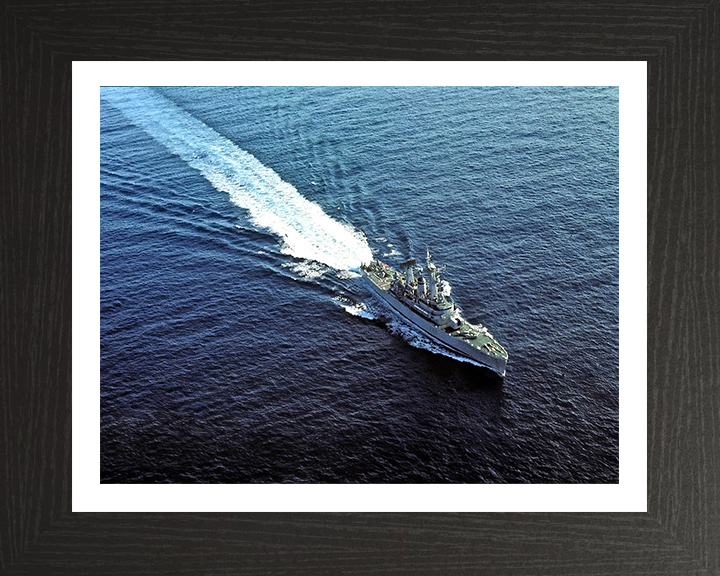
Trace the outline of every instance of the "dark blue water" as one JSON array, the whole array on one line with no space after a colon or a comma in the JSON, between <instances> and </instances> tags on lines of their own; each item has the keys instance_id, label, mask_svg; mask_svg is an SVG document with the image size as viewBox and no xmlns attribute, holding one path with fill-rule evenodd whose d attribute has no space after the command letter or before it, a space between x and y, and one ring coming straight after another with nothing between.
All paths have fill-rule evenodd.
<instances>
[{"instance_id":1,"label":"dark blue water","mask_svg":"<svg viewBox=\"0 0 720 576\"><path fill-rule=\"evenodd\" d=\"M239 88L102 89L101 119L101 481L106 482L275 482L454 482L613 483L618 481L618 92L614 87L466 88ZM372 254L394 265L411 256L423 256L426 244L446 270L454 297L468 320L485 325L510 354L504 383L485 369L444 356L374 302L354 270Z\"/></svg>"}]
</instances>

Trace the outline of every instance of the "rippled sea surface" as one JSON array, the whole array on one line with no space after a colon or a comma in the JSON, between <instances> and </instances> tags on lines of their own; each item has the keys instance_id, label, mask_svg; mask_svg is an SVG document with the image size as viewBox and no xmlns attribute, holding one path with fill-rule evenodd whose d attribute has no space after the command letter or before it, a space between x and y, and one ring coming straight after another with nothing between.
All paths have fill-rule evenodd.
<instances>
[{"instance_id":1,"label":"rippled sea surface","mask_svg":"<svg viewBox=\"0 0 720 576\"><path fill-rule=\"evenodd\" d=\"M101 96L101 481L110 483L618 483L618 91L616 87L310 88L247 87L103 88ZM505 382L483 368L444 355L374 301L356 270L360 263L374 256L396 266L408 257L422 257L427 246L445 270L454 297L469 321L483 324L510 353Z\"/></svg>"}]
</instances>

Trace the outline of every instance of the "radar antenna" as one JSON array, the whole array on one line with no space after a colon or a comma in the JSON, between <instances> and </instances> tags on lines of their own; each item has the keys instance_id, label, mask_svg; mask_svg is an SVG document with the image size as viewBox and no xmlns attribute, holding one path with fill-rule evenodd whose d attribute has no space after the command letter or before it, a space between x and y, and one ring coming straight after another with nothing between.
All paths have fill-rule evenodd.
<instances>
[{"instance_id":1,"label":"radar antenna","mask_svg":"<svg viewBox=\"0 0 720 576\"><path fill-rule=\"evenodd\" d=\"M429 248L426 244L426 264L427 268L431 273L436 267L431 261L431 255L429 251Z\"/></svg>"}]
</instances>

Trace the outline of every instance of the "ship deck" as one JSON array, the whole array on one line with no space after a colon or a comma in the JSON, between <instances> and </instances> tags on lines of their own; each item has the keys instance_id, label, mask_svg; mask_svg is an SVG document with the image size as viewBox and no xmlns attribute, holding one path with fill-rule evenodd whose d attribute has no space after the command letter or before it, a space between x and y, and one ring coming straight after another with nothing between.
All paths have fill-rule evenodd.
<instances>
[{"instance_id":1,"label":"ship deck","mask_svg":"<svg viewBox=\"0 0 720 576\"><path fill-rule=\"evenodd\" d=\"M483 326L473 325L463 319L460 327L455 330L442 329L417 315L407 304L401 302L392 294L391 289L395 273L389 266L386 274L379 274L373 270L365 268L363 270L367 278L383 294L383 298L394 308L403 315L410 314L418 320L408 319L416 325L427 324L432 333L427 334L433 339L435 333L441 340L449 337L453 341L459 341L470 347L475 349L487 359L494 358L491 363L499 363L496 370L495 365L480 362L504 376L504 365L508 356L505 350ZM442 342L443 345L449 345L452 351L464 354L457 347L449 342ZM473 356L469 357L474 360L479 360ZM461 334L468 335L464 339ZM446 335L442 337L437 333Z\"/></svg>"}]
</instances>

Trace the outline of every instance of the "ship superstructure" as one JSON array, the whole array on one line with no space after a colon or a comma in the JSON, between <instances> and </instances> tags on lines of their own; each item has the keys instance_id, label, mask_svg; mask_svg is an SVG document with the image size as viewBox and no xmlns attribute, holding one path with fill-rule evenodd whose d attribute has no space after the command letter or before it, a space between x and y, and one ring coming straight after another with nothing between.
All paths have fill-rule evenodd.
<instances>
[{"instance_id":1,"label":"ship superstructure","mask_svg":"<svg viewBox=\"0 0 720 576\"><path fill-rule=\"evenodd\" d=\"M508 353L482 325L470 324L461 316L461 312L450 295L449 285L440 277L445 267L438 267L432 261L427 249L425 266L417 266L417 259L413 258L401 263L404 274L376 259L362 267L363 274L369 279L373 291L405 319L421 330L423 334L442 347L468 358L492 370L501 376L505 375Z\"/></svg>"}]
</instances>

